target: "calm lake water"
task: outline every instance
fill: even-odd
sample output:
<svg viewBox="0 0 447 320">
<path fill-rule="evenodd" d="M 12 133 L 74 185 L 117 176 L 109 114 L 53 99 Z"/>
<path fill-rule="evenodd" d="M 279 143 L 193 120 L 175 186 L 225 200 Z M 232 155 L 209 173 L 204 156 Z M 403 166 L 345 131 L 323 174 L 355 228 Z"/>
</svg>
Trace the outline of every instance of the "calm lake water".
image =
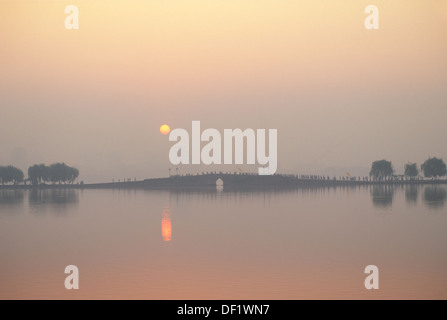
<svg viewBox="0 0 447 320">
<path fill-rule="evenodd" d="M 400 299 L 404 298 L 447 299 L 447 186 L 402 187 L 368 187 L 319 189 L 282 192 L 231 193 L 227 192 L 183 193 L 125 190 L 96 190 L 0 191 L 0 299 L 85 299 L 96 298 L 117 299 L 357 299 Z M 77 265 L 80 271 L 80 291 L 64 290 L 65 270 L 66 265 Z M 380 270 L 380 291 L 366 291 L 364 268 L 369 265 L 377 265 Z"/>
</svg>

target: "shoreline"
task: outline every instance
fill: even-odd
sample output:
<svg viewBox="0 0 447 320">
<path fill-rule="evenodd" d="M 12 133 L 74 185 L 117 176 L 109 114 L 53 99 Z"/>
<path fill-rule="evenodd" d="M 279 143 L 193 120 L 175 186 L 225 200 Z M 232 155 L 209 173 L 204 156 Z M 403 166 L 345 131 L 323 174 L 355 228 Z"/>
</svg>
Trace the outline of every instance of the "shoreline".
<svg viewBox="0 0 447 320">
<path fill-rule="evenodd" d="M 142 181 L 80 184 L 62 184 L 31 186 L 33 185 L 0 185 L 0 190 L 31 190 L 72 189 L 130 189 L 153 190 L 216 190 L 216 183 L 220 178 L 223 182 L 223 189 L 228 190 L 278 190 L 320 187 L 367 186 L 422 185 L 443 185 L 447 184 L 447 180 L 397 180 L 379 181 L 345 180 L 309 179 L 288 175 L 263 176 L 244 174 L 215 174 L 211 174 L 184 176 L 174 176 L 166 178 L 147 179 Z"/>
</svg>

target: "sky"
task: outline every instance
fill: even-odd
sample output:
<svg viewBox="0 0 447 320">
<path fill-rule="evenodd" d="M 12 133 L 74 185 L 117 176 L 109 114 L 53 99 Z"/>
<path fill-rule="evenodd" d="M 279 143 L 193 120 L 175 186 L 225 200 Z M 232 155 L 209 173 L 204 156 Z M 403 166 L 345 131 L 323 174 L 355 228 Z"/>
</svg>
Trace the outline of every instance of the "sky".
<svg viewBox="0 0 447 320">
<path fill-rule="evenodd" d="M 0 0 L 0 165 L 15 165 L 26 171 L 31 164 L 65 162 L 80 169 L 80 180 L 87 182 L 107 182 L 113 179 L 162 177 L 168 175 L 170 142 L 158 131 L 162 124 L 191 130 L 191 121 L 200 120 L 203 128 L 278 129 L 278 173 L 341 174 L 348 170 L 355 174 L 367 174 L 373 160 L 389 159 L 400 173 L 407 162 L 423 163 L 430 155 L 447 159 L 445 140 L 447 133 L 447 0 L 340 0 L 336 1 L 318 0 L 77 0 Z M 380 30 L 366 30 L 364 8 L 372 3 L 380 9 Z M 79 30 L 67 30 L 64 26 L 66 5 L 76 5 L 79 9 Z M 215 170 L 204 166 L 179 167 L 181 173 Z M 257 172 L 256 166 L 243 166 L 244 171 Z M 222 170 L 236 171 L 239 166 L 226 166 Z"/>
</svg>

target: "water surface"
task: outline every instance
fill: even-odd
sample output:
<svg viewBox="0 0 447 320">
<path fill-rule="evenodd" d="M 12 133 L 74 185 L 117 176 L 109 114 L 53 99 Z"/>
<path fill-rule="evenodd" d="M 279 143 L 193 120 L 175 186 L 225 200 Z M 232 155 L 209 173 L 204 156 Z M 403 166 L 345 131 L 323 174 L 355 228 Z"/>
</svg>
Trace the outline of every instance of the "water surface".
<svg viewBox="0 0 447 320">
<path fill-rule="evenodd" d="M 94 190 L 0 191 L 0 299 L 28 298 L 35 299 L 85 299 L 95 298 L 118 299 L 327 299 L 400 299 L 404 298 L 447 299 L 447 186 L 372 186 L 352 188 L 303 189 L 286 192 L 256 192 L 235 193 L 214 191 L 206 193 L 181 193 L 134 190 Z M 367 291 L 364 287 L 364 268 L 369 265 L 377 265 L 380 270 L 380 291 Z M 80 270 L 80 291 L 64 290 L 65 270 L 66 265 L 77 265 Z"/>
</svg>

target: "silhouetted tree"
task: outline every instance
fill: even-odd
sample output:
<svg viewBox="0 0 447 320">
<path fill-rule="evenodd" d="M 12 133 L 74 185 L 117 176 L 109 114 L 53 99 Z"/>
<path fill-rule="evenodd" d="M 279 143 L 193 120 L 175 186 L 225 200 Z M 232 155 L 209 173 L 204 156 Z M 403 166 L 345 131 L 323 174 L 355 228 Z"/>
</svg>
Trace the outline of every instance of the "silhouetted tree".
<svg viewBox="0 0 447 320">
<path fill-rule="evenodd" d="M 64 164 L 66 163 L 58 163 L 50 165 L 50 181 L 54 183 L 61 182 L 65 181 L 65 178 L 68 174 L 68 167 Z"/>
<path fill-rule="evenodd" d="M 370 172 L 370 176 L 377 178 L 383 178 L 391 176 L 394 174 L 394 170 L 391 161 L 382 160 L 380 161 L 376 161 L 372 164 L 372 168 Z"/>
<path fill-rule="evenodd" d="M 40 184 L 45 181 L 49 181 L 49 168 L 46 166 L 42 164 L 38 165 L 35 165 L 29 168 L 28 171 L 28 175 L 29 179 L 33 185 L 37 185 Z"/>
<path fill-rule="evenodd" d="M 14 182 L 12 183 L 17 184 L 23 181 L 24 177 L 23 171 L 19 169 L 12 166 L 7 166 L 9 167 L 0 167 L 0 181 L 3 185 L 9 183 Z"/>
<path fill-rule="evenodd" d="M 71 183 L 72 183 L 78 178 L 79 174 L 79 170 L 77 168 L 71 167 L 70 167 L 68 172 L 67 181 Z"/>
<path fill-rule="evenodd" d="M 419 171 L 416 163 L 410 163 L 405 166 L 405 175 L 409 177 L 415 177 L 419 175 Z"/>
<path fill-rule="evenodd" d="M 35 165 L 33 166 L 28 168 L 28 178 L 31 182 L 34 186 L 35 185 L 39 184 L 40 178 L 41 178 L 38 173 L 37 169 L 37 165 Z"/>
<path fill-rule="evenodd" d="M 5 180 L 7 179 L 6 174 L 6 167 L 0 167 L 0 182 L 3 186 L 6 182 Z"/>
<path fill-rule="evenodd" d="M 16 185 L 24 180 L 24 175 L 23 171 L 19 169 L 14 167 L 10 167 L 11 172 L 12 170 L 13 181 Z"/>
<path fill-rule="evenodd" d="M 37 185 L 43 182 L 64 183 L 72 183 L 78 178 L 79 174 L 79 170 L 73 167 L 69 167 L 64 163 L 57 163 L 50 166 L 40 165 L 35 165 L 29 168 L 28 171 L 29 178 L 33 184 L 33 185 Z"/>
<path fill-rule="evenodd" d="M 421 167 L 425 177 L 431 178 L 432 177 L 436 177 L 445 176 L 447 173 L 447 168 L 445 162 L 441 159 L 433 158 L 429 158 Z"/>
<path fill-rule="evenodd" d="M 57 163 L 50 166 L 50 180 L 55 183 L 58 182 L 58 183 L 62 183 L 62 182 L 66 183 L 68 182 L 73 183 L 79 175 L 79 173 L 78 169 L 67 166 L 65 163 Z"/>
</svg>

